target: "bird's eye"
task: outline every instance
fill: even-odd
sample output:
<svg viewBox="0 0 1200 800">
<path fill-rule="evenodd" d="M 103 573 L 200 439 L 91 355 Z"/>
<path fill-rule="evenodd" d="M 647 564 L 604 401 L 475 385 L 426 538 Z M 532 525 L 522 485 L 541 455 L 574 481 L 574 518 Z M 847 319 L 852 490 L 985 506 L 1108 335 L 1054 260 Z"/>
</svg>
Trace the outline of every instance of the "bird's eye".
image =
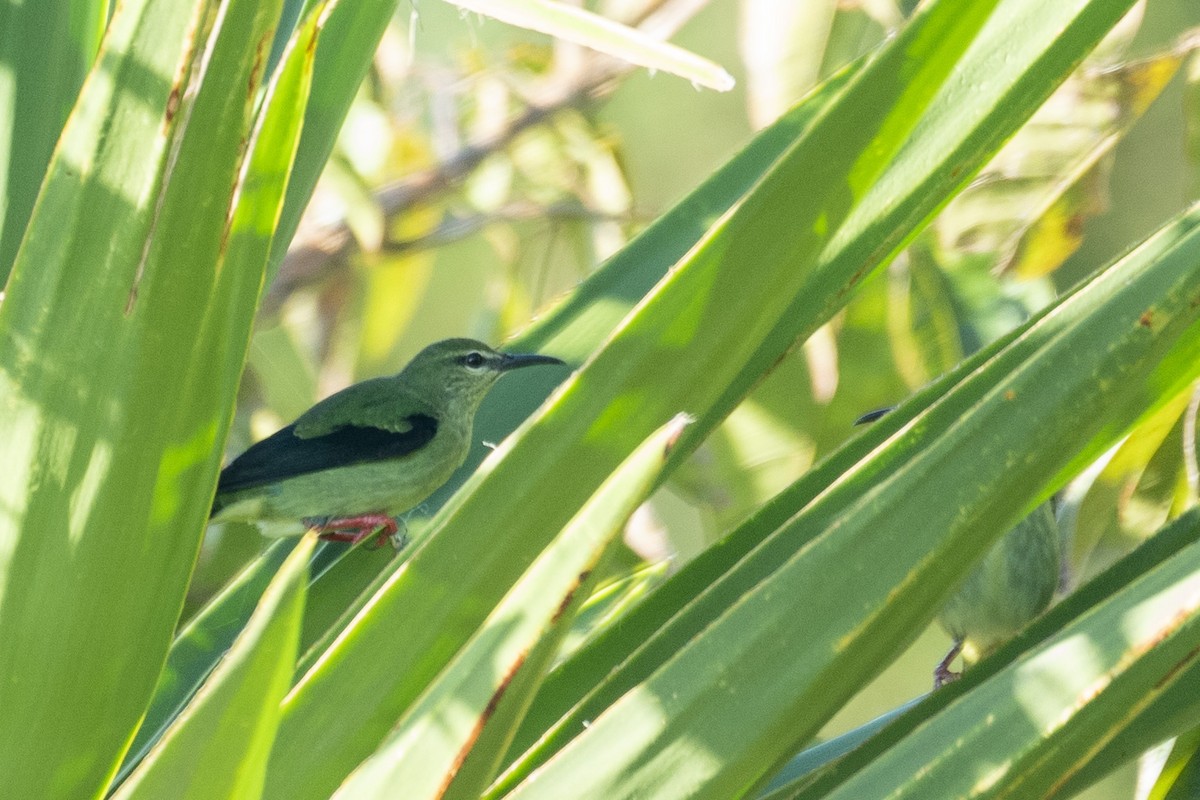
<svg viewBox="0 0 1200 800">
<path fill-rule="evenodd" d="M 468 368 L 478 368 L 484 365 L 485 360 L 482 354 L 478 352 L 470 352 L 464 357 L 463 362 Z"/>
</svg>

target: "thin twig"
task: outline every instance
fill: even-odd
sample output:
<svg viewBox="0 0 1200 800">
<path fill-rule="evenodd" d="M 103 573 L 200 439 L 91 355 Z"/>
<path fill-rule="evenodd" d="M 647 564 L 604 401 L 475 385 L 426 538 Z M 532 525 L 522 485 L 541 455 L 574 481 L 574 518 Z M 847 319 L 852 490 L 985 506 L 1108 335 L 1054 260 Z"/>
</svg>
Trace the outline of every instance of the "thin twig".
<svg viewBox="0 0 1200 800">
<path fill-rule="evenodd" d="M 541 124 L 562 111 L 586 106 L 604 97 L 621 77 L 635 69 L 632 65 L 599 53 L 589 53 L 583 68 L 573 70 L 561 80 L 548 82 L 536 102 L 531 101 L 526 109 L 512 118 L 498 133 L 464 147 L 432 168 L 412 175 L 378 190 L 374 196 L 386 221 L 390 221 L 412 208 L 456 187 L 490 155 L 504 149 L 522 132 Z M 317 227 L 301 227 L 263 301 L 263 311 L 269 314 L 278 310 L 286 298 L 299 289 L 322 282 L 343 269 L 349 256 L 358 248 L 348 223 L 343 219 Z M 634 17 L 636 26 L 664 39 L 671 35 L 706 4 L 709 0 L 651 0 Z"/>
<path fill-rule="evenodd" d="M 381 251 L 393 254 L 397 254 L 432 248 L 455 242 L 473 234 L 491 224 L 535 220 L 602 222 L 628 223 L 636 219 L 633 215 L 626 213 L 607 213 L 588 208 L 579 204 L 559 203 L 548 206 L 535 206 L 531 204 L 516 204 L 490 213 L 462 216 L 451 214 L 446 215 L 433 230 L 416 237 L 401 239 L 385 239 L 380 246 Z"/>
</svg>

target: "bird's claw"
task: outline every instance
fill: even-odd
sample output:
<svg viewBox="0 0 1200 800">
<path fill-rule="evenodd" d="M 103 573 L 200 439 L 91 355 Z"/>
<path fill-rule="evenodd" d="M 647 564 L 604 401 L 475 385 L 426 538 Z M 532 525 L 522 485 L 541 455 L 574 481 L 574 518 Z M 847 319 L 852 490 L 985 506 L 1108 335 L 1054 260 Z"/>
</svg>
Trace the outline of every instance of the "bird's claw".
<svg viewBox="0 0 1200 800">
<path fill-rule="evenodd" d="M 959 679 L 962 673 L 951 670 L 950 666 L 962 651 L 964 642 L 956 640 L 952 648 L 934 670 L 934 690 L 939 689 L 947 684 Z"/>
<path fill-rule="evenodd" d="M 398 552 L 407 547 L 410 542 L 410 538 L 407 533 L 406 526 L 403 520 L 398 520 L 399 524 L 399 530 L 391 535 L 388 539 L 393 548 Z"/>
<path fill-rule="evenodd" d="M 373 542 L 363 546 L 367 549 L 373 551 L 382 548 L 385 543 L 390 544 L 394 550 L 398 552 L 404 549 L 410 541 L 407 532 L 406 523 L 401 519 L 393 519 L 394 529 L 390 533 L 386 527 L 380 528 L 377 536 Z"/>
<path fill-rule="evenodd" d="M 381 513 L 345 517 L 306 519 L 304 522 L 317 532 L 320 539 L 355 544 L 374 535 L 376 539 L 374 545 L 369 549 L 376 549 L 389 541 L 399 550 L 407 540 L 406 533 L 401 531 L 402 523 L 391 517 Z"/>
</svg>

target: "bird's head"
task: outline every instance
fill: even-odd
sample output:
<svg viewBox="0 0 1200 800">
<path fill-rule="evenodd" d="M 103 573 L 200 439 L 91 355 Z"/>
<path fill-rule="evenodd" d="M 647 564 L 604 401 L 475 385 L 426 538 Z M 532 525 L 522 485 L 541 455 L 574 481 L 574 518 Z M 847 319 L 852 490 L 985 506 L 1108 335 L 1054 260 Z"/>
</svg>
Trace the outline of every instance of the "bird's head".
<svg viewBox="0 0 1200 800">
<path fill-rule="evenodd" d="M 513 369 L 540 364 L 565 364 L 558 358 L 536 354 L 512 354 L 500 352 L 479 341 L 463 338 L 455 338 L 437 342 L 426 347 L 406 366 L 401 375 L 422 396 L 435 397 L 440 395 L 445 403 L 473 412 L 500 376 Z"/>
</svg>

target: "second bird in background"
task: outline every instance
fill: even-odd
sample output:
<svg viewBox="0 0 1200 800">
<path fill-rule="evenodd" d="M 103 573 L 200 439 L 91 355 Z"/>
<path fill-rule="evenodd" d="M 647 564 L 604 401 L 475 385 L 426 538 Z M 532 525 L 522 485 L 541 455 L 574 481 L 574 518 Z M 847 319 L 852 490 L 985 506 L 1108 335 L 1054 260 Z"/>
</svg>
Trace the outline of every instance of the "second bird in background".
<svg viewBox="0 0 1200 800">
<path fill-rule="evenodd" d="M 1060 533 L 1051 502 L 1047 501 L 1039 506 L 994 544 L 946 602 L 938 615 L 938 621 L 955 642 L 950 651 L 934 670 L 935 689 L 960 676 L 950 668 L 953 662 L 961 653 L 964 665 L 969 666 L 1014 636 L 1026 625 L 1048 608 L 1062 577 L 1062 545 Z M 864 414 L 855 421 L 856 425 L 875 421 L 890 411 L 890 407 Z"/>
</svg>

